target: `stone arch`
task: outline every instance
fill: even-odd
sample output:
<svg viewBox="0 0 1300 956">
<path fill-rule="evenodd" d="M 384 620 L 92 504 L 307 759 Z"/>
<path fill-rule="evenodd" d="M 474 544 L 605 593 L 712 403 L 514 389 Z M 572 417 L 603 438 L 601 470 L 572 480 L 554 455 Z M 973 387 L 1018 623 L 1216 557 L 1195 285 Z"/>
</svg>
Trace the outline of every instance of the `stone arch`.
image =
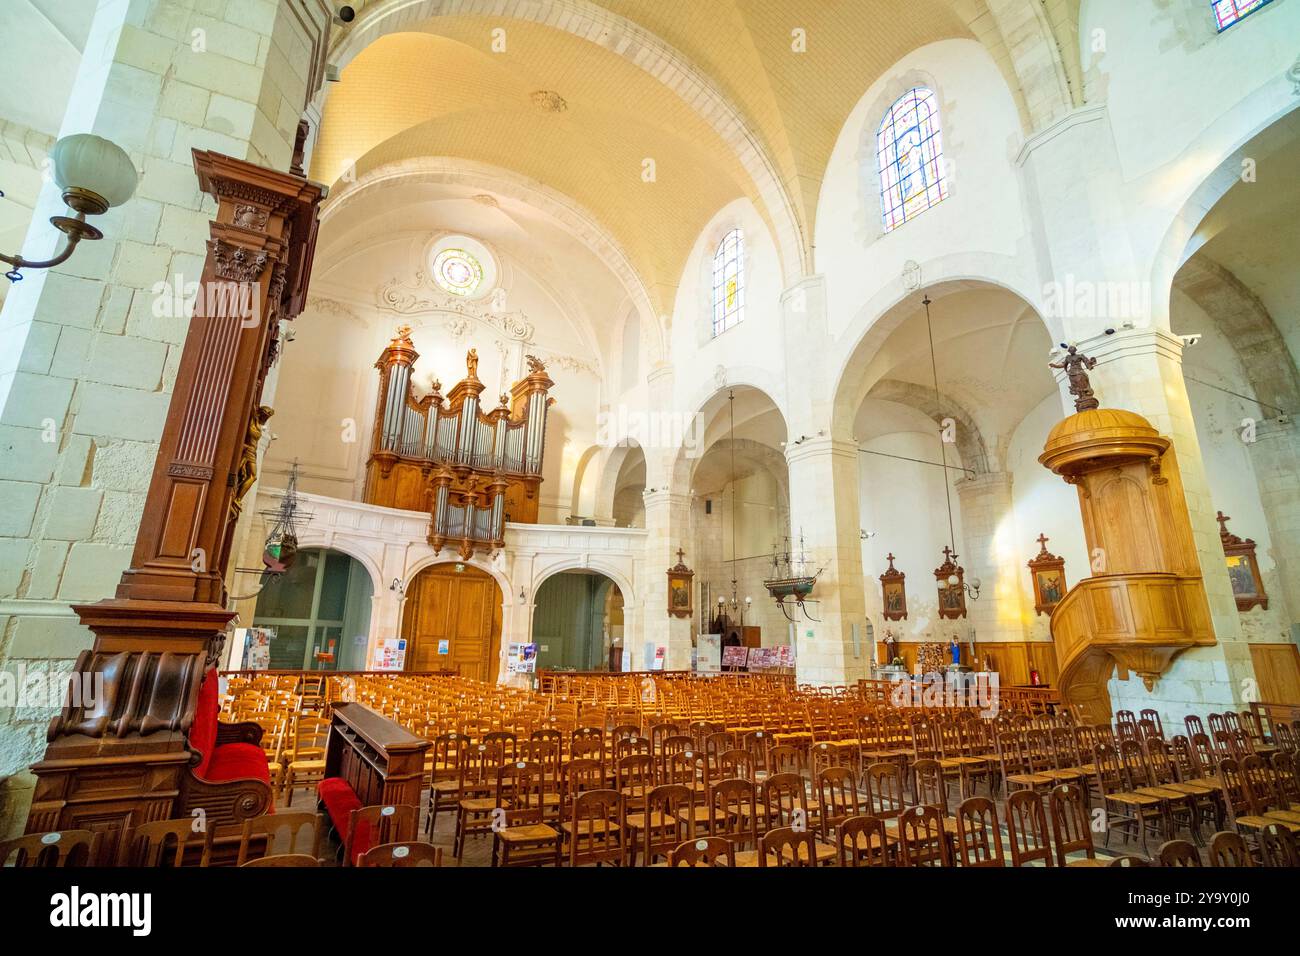
<svg viewBox="0 0 1300 956">
<path fill-rule="evenodd" d="M 1235 185 L 1240 183 L 1244 161 L 1259 162 L 1287 143 L 1300 137 L 1300 101 L 1289 87 L 1285 75 L 1280 77 L 1246 97 L 1214 122 L 1181 153 L 1180 160 L 1206 171 L 1187 186 L 1155 250 L 1151 272 L 1152 323 L 1168 330 L 1170 295 L 1177 272 L 1196 250 L 1193 246 L 1196 230 L 1215 205 Z M 1192 158 L 1211 157 L 1209 162 Z"/>
<path fill-rule="evenodd" d="M 549 564 L 536 575 L 531 586 L 531 594 L 535 596 L 537 591 L 546 580 L 563 571 L 589 571 L 602 575 L 612 581 L 619 589 L 624 599 L 624 609 L 632 609 L 636 607 L 636 591 L 625 572 L 613 564 L 588 556 L 566 558 L 554 564 Z"/>
<path fill-rule="evenodd" d="M 391 0 L 366 10 L 334 49 L 333 60 L 341 70 L 369 44 L 385 35 L 413 29 L 441 16 L 489 16 L 522 20 L 559 30 L 596 44 L 636 65 L 676 92 L 727 142 L 751 179 L 776 232 L 783 273 L 787 286 L 811 270 L 811 249 L 792 198 L 758 132 L 707 73 L 697 68 L 682 53 L 637 23 L 585 0 L 554 0 L 548 3 L 511 4 L 508 12 L 498 0 Z"/>
<path fill-rule="evenodd" d="M 919 410 L 940 426 L 945 418 L 953 418 L 957 424 L 955 443 L 963 465 L 977 475 L 1001 470 L 1001 454 L 991 454 L 983 434 L 973 417 L 963 406 L 950 397 L 942 394 L 936 396 L 933 390 L 913 383 L 883 378 L 866 393 L 868 398 L 898 403 Z"/>
<path fill-rule="evenodd" d="M 371 579 L 373 593 L 378 594 L 388 586 L 382 579 L 382 572 L 374 557 L 358 544 L 349 540 L 339 541 L 333 533 L 314 533 L 308 528 L 303 531 L 299 541 L 299 549 L 316 548 L 338 551 L 355 560 L 365 568 Z"/>
<path fill-rule="evenodd" d="M 751 365 L 720 369 L 721 374 L 700 386 L 687 407 L 694 409 L 692 423 L 705 422 L 704 426 L 690 429 L 688 435 L 698 430 L 703 439 L 703 428 L 725 405 L 730 389 L 751 390 L 760 393 L 772 403 L 788 430 L 789 412 L 775 396 L 784 394 L 784 385 L 774 373 Z M 672 457 L 668 478 L 670 489 L 677 493 L 686 494 L 689 490 L 691 477 L 694 472 L 693 461 L 703 457 L 711 446 L 691 447 L 684 441 Z"/>
<path fill-rule="evenodd" d="M 463 564 L 488 574 L 497 582 L 502 598 L 503 608 L 510 606 L 513 589 L 511 581 L 504 573 L 490 562 L 482 560 L 476 552 L 474 557 L 466 562 L 457 556 L 440 554 L 427 556 L 412 563 L 405 569 L 405 576 L 402 582 L 404 589 L 408 588 L 418 575 L 431 567 L 447 564 Z"/>
<path fill-rule="evenodd" d="M 927 293 L 933 298 L 949 289 L 957 291 L 987 286 L 1001 288 L 1019 297 L 1043 323 L 1053 341 L 1061 341 L 1065 336 L 1060 319 L 1046 315 L 1041 305 L 1041 289 L 1033 286 L 1033 278 L 1017 259 L 986 253 L 962 253 L 928 261 L 918 266 L 919 274 L 925 277 L 924 284 L 910 283 L 903 274 L 887 283 L 859 309 L 847 327 L 837 338 L 837 350 L 842 357 L 833 378 L 831 421 L 832 437 L 851 441 L 853 420 L 868 391 L 862 377 L 869 359 L 906 318 L 907 311 L 899 307 L 912 299 L 918 304 Z"/>
<path fill-rule="evenodd" d="M 1257 400 L 1263 404 L 1267 418 L 1275 417 L 1280 411 L 1290 415 L 1300 414 L 1300 375 L 1286 341 L 1263 302 L 1229 270 L 1199 252 L 1189 258 L 1174 278 L 1174 288 L 1185 294 L 1211 316 L 1238 355 Z"/>
</svg>

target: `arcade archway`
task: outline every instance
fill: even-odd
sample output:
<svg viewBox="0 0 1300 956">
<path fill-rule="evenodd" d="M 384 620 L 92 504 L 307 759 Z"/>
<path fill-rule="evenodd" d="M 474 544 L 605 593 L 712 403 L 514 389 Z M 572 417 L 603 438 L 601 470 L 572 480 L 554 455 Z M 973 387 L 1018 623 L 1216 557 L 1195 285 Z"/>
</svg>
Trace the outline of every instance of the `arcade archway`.
<svg viewBox="0 0 1300 956">
<path fill-rule="evenodd" d="M 455 670 L 463 677 L 487 681 L 495 681 L 502 626 L 502 593 L 495 579 L 486 572 L 464 563 L 445 563 L 430 566 L 419 572 L 407 586 L 401 633 L 407 642 L 405 671 Z"/>
<path fill-rule="evenodd" d="M 604 574 L 586 570 L 562 571 L 546 579 L 537 589 L 531 641 L 538 646 L 538 669 L 587 671 L 598 670 L 617 671 L 621 669 L 622 650 L 624 646 L 623 595 L 618 586 Z"/>
</svg>

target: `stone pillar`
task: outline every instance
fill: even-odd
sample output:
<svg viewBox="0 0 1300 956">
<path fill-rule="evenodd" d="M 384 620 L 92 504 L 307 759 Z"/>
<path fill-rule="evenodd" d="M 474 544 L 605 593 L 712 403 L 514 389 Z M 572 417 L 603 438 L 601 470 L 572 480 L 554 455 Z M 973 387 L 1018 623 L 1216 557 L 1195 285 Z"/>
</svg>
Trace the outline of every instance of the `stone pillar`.
<svg viewBox="0 0 1300 956">
<path fill-rule="evenodd" d="M 118 0 L 98 4 L 60 134 L 89 132 L 109 138 L 127 151 L 141 176 L 134 198 L 94 220 L 107 238 L 81 244 L 71 259 L 55 270 L 31 270 L 9 292 L 0 315 L 0 496 L 0 658 L 6 667 L 66 667 L 92 640 L 67 605 L 108 596 L 131 556 L 189 320 L 185 286 L 201 279 L 213 205 L 194 180 L 192 149 L 207 149 L 288 171 L 300 114 L 321 83 L 330 10 L 309 0 L 240 0 L 215 4 L 198 0 Z M 44 731 L 52 710 L 0 716 L 0 777 L 32 762 L 44 749 Z M 37 260 L 52 255 L 61 238 L 47 220 L 64 210 L 59 190 L 51 181 L 42 188 L 21 254 Z"/>
<path fill-rule="evenodd" d="M 1287 625 L 1293 640 L 1300 640 L 1300 433 L 1295 422 L 1289 418 L 1284 420 L 1272 419 L 1256 423 L 1255 442 L 1248 442 L 1247 446 L 1255 471 L 1261 501 L 1270 536 L 1270 555 L 1275 565 L 1275 571 L 1269 583 L 1270 601 L 1280 601 L 1279 616 Z"/>
<path fill-rule="evenodd" d="M 1213 504 L 1182 370 L 1182 340 L 1167 331 L 1139 327 L 1080 341 L 1079 351 L 1098 359 L 1091 383 L 1103 406 L 1135 410 L 1172 441 L 1181 474 L 1191 527 L 1217 645 L 1190 649 L 1179 655 L 1149 693 L 1140 680 L 1112 680 L 1110 690 L 1114 708 L 1137 710 L 1151 706 L 1161 712 L 1162 719 L 1177 727 L 1187 713 L 1202 714 L 1227 708 L 1238 710 L 1249 705 L 1244 695 L 1255 679 L 1249 649 L 1244 640 L 1226 568 Z"/>
<path fill-rule="evenodd" d="M 1024 586 L 1028 574 L 1015 540 L 1016 530 L 1013 521 L 1012 474 L 1004 472 L 993 472 L 962 479 L 954 483 L 961 502 L 963 549 L 959 562 L 964 566 L 966 583 L 976 576 L 982 581 L 979 600 L 967 600 L 969 618 L 977 642 L 1021 642 L 1028 638 Z"/>
<path fill-rule="evenodd" d="M 666 650 L 665 670 L 685 670 L 690 668 L 694 625 L 699 609 L 688 619 L 668 614 L 667 571 L 678 562 L 677 549 L 688 549 L 692 541 L 690 514 L 690 495 L 660 488 L 645 493 L 646 525 L 646 576 L 640 591 L 642 595 L 641 635 L 625 633 L 625 641 L 630 640 L 632 670 L 650 669 L 652 661 L 646 657 L 646 646 L 664 646 Z M 698 559 L 687 553 L 684 559 L 688 566 L 693 566 Z"/>
<path fill-rule="evenodd" d="M 787 445 L 786 454 L 789 469 L 792 547 L 796 547 L 801 534 L 805 541 L 809 573 L 823 569 L 811 597 L 817 602 L 808 609 L 817 622 L 806 619 L 792 608 L 790 613 L 796 616 L 796 669 L 799 683 L 852 685 L 869 674 L 872 651 L 867 642 L 858 499 L 859 453 L 855 443 L 814 436 Z"/>
</svg>

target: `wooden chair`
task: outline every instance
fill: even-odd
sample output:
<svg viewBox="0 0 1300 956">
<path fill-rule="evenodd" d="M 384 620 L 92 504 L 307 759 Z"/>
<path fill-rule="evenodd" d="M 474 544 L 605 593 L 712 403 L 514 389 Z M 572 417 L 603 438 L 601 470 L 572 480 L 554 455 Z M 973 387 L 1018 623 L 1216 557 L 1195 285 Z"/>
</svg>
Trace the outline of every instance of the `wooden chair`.
<svg viewBox="0 0 1300 956">
<path fill-rule="evenodd" d="M 1037 791 L 1027 789 L 1013 792 L 1006 801 L 1005 812 L 1010 850 L 1011 865 L 1015 867 L 1024 866 L 1036 861 L 1042 861 L 1042 865 L 1048 867 L 1053 865 L 1052 841 L 1049 836 L 1042 796 Z"/>
<path fill-rule="evenodd" d="M 318 716 L 296 715 L 293 721 L 286 753 L 284 776 L 285 807 L 291 806 L 294 793 L 299 786 L 309 786 L 319 782 L 324 776 L 326 751 L 331 723 L 328 719 Z"/>
<path fill-rule="evenodd" d="M 1141 841 L 1144 854 L 1149 854 L 1147 846 L 1147 830 L 1163 835 L 1167 833 L 1165 802 L 1160 796 L 1138 792 L 1131 788 L 1125 768 L 1120 762 L 1116 747 L 1103 743 L 1096 746 L 1094 753 L 1097 787 L 1105 814 L 1106 832 L 1105 846 L 1109 847 L 1110 832 L 1117 828 L 1125 829 L 1134 828 Z"/>
<path fill-rule="evenodd" d="M 986 798 L 977 797 L 964 800 L 957 809 L 957 864 L 966 867 L 1004 867 L 1005 863 L 1001 833 L 994 803 Z"/>
<path fill-rule="evenodd" d="M 263 847 L 262 856 L 289 855 L 304 855 L 319 856 L 320 842 L 325 820 L 321 814 L 307 811 L 297 811 L 263 815 L 245 820 L 242 825 L 236 862 L 237 867 L 250 861 L 250 854 L 255 840 Z"/>
<path fill-rule="evenodd" d="M 99 835 L 89 830 L 65 830 L 29 834 L 6 841 L 0 842 L 0 867 L 35 868 L 52 868 L 86 866 L 94 859 L 98 850 Z"/>
<path fill-rule="evenodd" d="M 671 851 L 668 865 L 672 867 L 735 867 L 735 845 L 729 840 L 719 837 L 708 837 L 684 841 Z"/>
<path fill-rule="evenodd" d="M 471 836 L 483 836 L 491 832 L 493 813 L 497 806 L 496 794 L 498 771 L 507 764 L 505 751 L 502 745 L 503 738 L 498 737 L 495 743 L 483 742 L 467 747 L 459 760 L 455 833 L 453 844 L 453 857 L 458 860 L 462 857 L 467 839 Z"/>
<path fill-rule="evenodd" d="M 652 788 L 645 797 L 643 810 L 636 812 L 627 812 L 625 819 L 627 829 L 628 866 L 636 865 L 638 849 L 641 854 L 641 865 L 648 866 L 653 865 L 657 857 L 668 858 L 674 849 L 691 839 L 694 834 L 694 819 L 690 812 L 694 799 L 694 793 L 689 787 L 679 784 L 665 784 Z"/>
<path fill-rule="evenodd" d="M 1191 841 L 1179 839 L 1164 842 L 1157 851 L 1157 858 L 1161 867 L 1199 867 L 1203 865 L 1197 848 Z"/>
<path fill-rule="evenodd" d="M 1086 790 L 1081 784 L 1068 783 L 1054 787 L 1049 796 L 1049 805 L 1056 851 L 1056 864 L 1063 867 L 1067 866 L 1086 867 L 1106 865 L 1097 860 L 1091 826 L 1091 817 L 1086 800 Z M 1068 861 L 1068 854 L 1081 851 L 1086 855 L 1082 860 Z"/>
<path fill-rule="evenodd" d="M 357 861 L 357 866 L 362 868 L 377 867 L 442 867 L 443 849 L 424 842 L 412 841 L 405 841 L 380 844 L 366 851 Z"/>
<path fill-rule="evenodd" d="M 586 791 L 577 795 L 573 802 L 571 819 L 564 821 L 561 825 L 568 847 L 568 858 L 571 866 L 609 863 L 620 866 L 625 860 L 624 833 L 618 821 L 624 817 L 623 799 L 617 790 L 602 789 Z"/>
<path fill-rule="evenodd" d="M 771 829 L 760 837 L 758 858 L 760 867 L 814 867 L 818 865 L 818 854 L 817 843 L 812 829 L 802 829 L 788 826 Z"/>
<path fill-rule="evenodd" d="M 1263 825 L 1258 834 L 1258 841 L 1262 866 L 1293 868 L 1300 867 L 1300 852 L 1294 832 L 1279 823 L 1273 822 Z"/>
<path fill-rule="evenodd" d="M 757 860 L 746 856 L 743 862 L 739 854 L 747 847 L 756 847 L 758 838 L 757 822 L 759 814 L 757 807 L 757 788 L 751 781 L 736 778 L 715 781 L 709 790 L 707 823 L 710 835 L 727 839 L 738 852 L 737 865 L 757 865 Z"/>
<path fill-rule="evenodd" d="M 1240 834 L 1230 831 L 1221 831 L 1213 835 L 1210 842 L 1210 865 L 1216 867 L 1253 867 L 1255 864 L 1248 847 Z"/>
<path fill-rule="evenodd" d="M 849 768 L 836 766 L 823 769 L 816 775 L 819 812 L 817 818 L 822 840 L 829 842 L 833 841 L 833 830 L 848 818 L 866 813 L 867 803 L 864 797 L 859 796 L 853 771 Z"/>
<path fill-rule="evenodd" d="M 441 810 L 454 808 L 459 800 L 459 778 L 461 757 L 469 743 L 468 737 L 455 732 L 435 735 L 430 751 L 430 781 L 425 829 L 426 833 L 431 835 L 435 832 L 437 814 Z"/>
<path fill-rule="evenodd" d="M 899 763 L 890 761 L 873 764 L 868 767 L 865 779 L 867 794 L 867 807 L 870 814 L 881 819 L 888 831 L 892 831 L 892 836 L 897 839 L 898 821 L 906 808 L 904 794 L 903 773 Z"/>
<path fill-rule="evenodd" d="M 1147 859 L 1133 855 L 1124 855 L 1112 859 L 1107 865 L 1109 867 L 1117 867 L 1121 868 L 1132 867 L 1148 867 L 1152 865 Z"/>
<path fill-rule="evenodd" d="M 184 865 L 187 850 L 192 857 L 196 851 L 199 855 L 199 866 L 209 865 L 213 832 L 209 829 L 199 833 L 194 832 L 194 819 L 187 817 L 181 819 L 153 821 L 142 824 L 132 829 L 123 844 L 121 865 L 152 868 L 165 866 L 180 867 Z"/>
<path fill-rule="evenodd" d="M 358 858 L 371 848 L 381 844 L 414 841 L 419 833 L 419 807 L 406 805 L 373 805 L 354 810 L 350 814 L 348 830 L 343 846 L 344 866 L 356 865 Z"/>
<path fill-rule="evenodd" d="M 888 866 L 892 860 L 889 840 L 882 820 L 876 817 L 863 814 L 842 819 L 835 827 L 835 841 L 841 867 Z"/>
<path fill-rule="evenodd" d="M 493 844 L 491 865 L 501 867 L 552 864 L 559 867 L 562 857 L 561 836 L 559 831 L 546 823 L 548 786 L 542 766 L 524 760 L 499 768 L 492 824 Z"/>
<path fill-rule="evenodd" d="M 320 866 L 320 862 L 315 856 L 308 854 L 279 854 L 253 859 L 239 865 L 243 867 L 286 867 L 295 868 Z"/>
<path fill-rule="evenodd" d="M 939 807 L 932 805 L 919 805 L 907 809 L 897 820 L 897 841 L 896 856 L 900 866 L 950 866 L 952 861 L 949 845 L 949 838 L 944 825 L 944 815 Z"/>
</svg>

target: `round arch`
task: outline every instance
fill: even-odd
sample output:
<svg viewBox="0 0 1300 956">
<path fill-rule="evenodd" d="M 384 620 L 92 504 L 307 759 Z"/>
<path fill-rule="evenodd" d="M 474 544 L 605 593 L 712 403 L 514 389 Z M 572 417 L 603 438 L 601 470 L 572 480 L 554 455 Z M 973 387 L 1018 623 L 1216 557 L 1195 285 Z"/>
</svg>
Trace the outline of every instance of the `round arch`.
<svg viewBox="0 0 1300 956">
<path fill-rule="evenodd" d="M 784 384 L 775 373 L 755 366 L 735 366 L 726 368 L 725 383 L 715 380 L 704 383 L 695 392 L 687 407 L 692 408 L 691 422 L 704 422 L 699 438 L 704 439 L 702 432 L 727 403 L 729 392 L 735 389 L 757 392 L 769 401 L 781 417 L 787 440 L 789 435 L 789 412 L 778 396 L 785 396 Z M 691 447 L 688 443 L 694 436 L 696 429 L 692 427 L 674 455 L 671 465 L 670 488 L 679 494 L 689 491 L 695 460 L 704 456 L 711 445 L 703 443 L 701 447 Z"/>
<path fill-rule="evenodd" d="M 1286 80 L 1281 78 L 1245 98 L 1233 109 L 1221 116 L 1188 147 L 1183 156 L 1210 156 L 1210 161 L 1196 164 L 1204 172 L 1186 188 L 1155 251 L 1151 271 L 1152 322 L 1165 331 L 1170 328 L 1170 301 L 1176 276 L 1180 268 L 1195 251 L 1192 242 L 1197 229 L 1213 208 L 1241 180 L 1244 161 L 1258 163 L 1288 141 L 1300 137 L 1300 99 L 1292 94 L 1283 98 Z"/>
<path fill-rule="evenodd" d="M 361 564 L 370 576 L 373 592 L 377 594 L 386 587 L 382 579 L 382 573 L 373 556 L 355 543 L 347 540 L 339 541 L 334 535 L 314 534 L 308 529 L 303 532 L 298 544 L 299 550 L 316 548 L 336 551 L 346 555 Z"/>
<path fill-rule="evenodd" d="M 596 559 L 569 558 L 553 564 L 548 564 L 535 576 L 530 591 L 535 596 L 538 590 L 545 581 L 559 573 L 567 571 L 587 571 L 607 577 L 618 587 L 624 598 L 624 607 L 630 610 L 637 606 L 636 594 L 633 585 L 623 570 L 612 564 Z"/>
<path fill-rule="evenodd" d="M 926 280 L 923 286 L 908 285 L 901 276 L 888 283 L 860 308 L 845 331 L 836 339 L 843 357 L 835 370 L 831 419 L 832 438 L 851 441 L 853 420 L 867 392 L 862 376 L 871 358 L 912 312 L 902 307 L 910 302 L 918 307 L 925 296 L 988 287 L 1004 290 L 1019 298 L 1043 324 L 1053 342 L 1060 342 L 1067 336 L 1059 318 L 1045 316 L 1041 301 L 1041 289 L 1030 292 L 1030 279 L 1015 259 L 983 253 L 949 255 L 921 264 L 920 271 Z"/>
</svg>

